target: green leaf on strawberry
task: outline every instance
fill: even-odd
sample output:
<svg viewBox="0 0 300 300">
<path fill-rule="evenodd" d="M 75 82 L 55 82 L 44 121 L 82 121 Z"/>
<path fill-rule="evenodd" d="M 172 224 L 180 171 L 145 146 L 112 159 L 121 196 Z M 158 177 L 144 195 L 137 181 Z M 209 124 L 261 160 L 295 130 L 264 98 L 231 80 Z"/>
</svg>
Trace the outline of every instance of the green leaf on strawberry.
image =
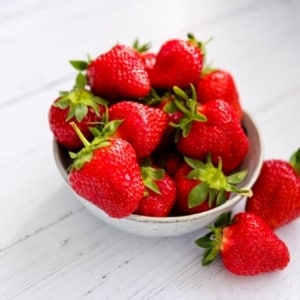
<svg viewBox="0 0 300 300">
<path fill-rule="evenodd" d="M 298 174 L 300 175 L 300 147 L 298 150 L 293 153 L 289 161 L 290 163 Z"/>
<path fill-rule="evenodd" d="M 144 184 L 147 188 L 156 193 L 159 194 L 161 193 L 159 188 L 156 182 L 155 181 L 163 179 L 163 178 L 165 175 L 165 170 L 160 168 L 157 168 L 153 167 L 148 159 L 145 159 L 142 164 L 141 168 L 141 172 Z M 147 190 L 145 193 L 147 194 Z"/>
<path fill-rule="evenodd" d="M 137 52 L 142 53 L 146 52 L 147 51 L 151 48 L 151 44 L 149 43 L 141 44 L 139 40 L 140 39 L 135 39 L 132 46 L 136 51 L 137 49 Z"/>
<path fill-rule="evenodd" d="M 80 72 L 79 72 L 76 77 L 75 83 L 75 87 L 78 89 L 83 89 L 85 88 L 87 84 L 87 80 L 85 75 Z"/>
<path fill-rule="evenodd" d="M 76 77 L 75 84 L 74 88 L 69 92 L 64 91 L 60 92 L 60 99 L 54 104 L 58 107 L 62 109 L 69 109 L 66 120 L 68 122 L 74 117 L 79 122 L 81 122 L 88 112 L 89 107 L 94 111 L 97 116 L 100 116 L 99 109 L 99 105 L 107 106 L 107 101 L 95 95 L 90 91 L 86 87 L 87 83 L 86 76 L 80 72 Z"/>
<path fill-rule="evenodd" d="M 191 191 L 189 194 L 188 201 L 189 208 L 192 208 L 202 204 L 208 197 L 209 204 L 210 208 L 215 200 L 217 206 L 221 205 L 226 201 L 227 197 L 227 193 L 233 192 L 242 195 L 247 196 L 251 196 L 252 193 L 250 189 L 243 188 L 239 188 L 237 185 L 246 177 L 247 171 L 240 171 L 231 175 L 227 176 L 223 173 L 222 168 L 222 162 L 220 158 L 217 168 L 213 164 L 210 155 L 208 155 L 206 163 L 205 163 L 200 160 L 193 159 L 188 157 L 184 157 L 185 161 L 192 169 L 186 178 L 198 180 L 199 182 Z"/>
<path fill-rule="evenodd" d="M 77 70 L 79 71 L 83 71 L 87 69 L 89 62 L 84 61 L 80 60 L 73 60 L 69 61 L 72 66 Z"/>
<path fill-rule="evenodd" d="M 194 85 L 190 84 L 190 89 L 191 95 L 188 95 L 187 92 L 176 86 L 173 87 L 173 91 L 176 97 L 174 103 L 179 111 L 181 111 L 183 115 L 177 124 L 171 123 L 170 125 L 178 129 L 175 139 L 177 141 L 179 137 L 179 131 L 181 131 L 183 138 L 189 135 L 190 130 L 192 122 L 196 121 L 197 122 L 206 122 L 206 116 L 202 114 L 198 111 L 198 104 L 197 97 Z"/>
<path fill-rule="evenodd" d="M 70 169 L 74 169 L 78 170 L 82 168 L 84 164 L 91 161 L 93 157 L 93 150 L 103 147 L 107 147 L 110 143 L 108 135 L 103 135 L 99 129 L 97 136 L 96 135 L 92 142 L 89 142 L 82 133 L 78 127 L 75 122 L 70 122 L 70 124 L 82 142 L 84 146 L 80 151 L 76 153 L 74 152 L 69 152 L 70 157 L 73 159 L 73 162 L 70 168 Z M 92 131 L 95 135 L 96 131 L 96 128 L 95 127 Z"/>
</svg>

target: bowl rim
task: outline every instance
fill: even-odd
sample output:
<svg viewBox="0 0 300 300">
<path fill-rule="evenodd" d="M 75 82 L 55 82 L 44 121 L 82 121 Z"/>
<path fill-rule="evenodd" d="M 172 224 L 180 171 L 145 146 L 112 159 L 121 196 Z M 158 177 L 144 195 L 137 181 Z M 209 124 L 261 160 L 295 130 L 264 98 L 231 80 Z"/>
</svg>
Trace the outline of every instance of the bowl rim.
<svg viewBox="0 0 300 300">
<path fill-rule="evenodd" d="M 167 223 L 178 223 L 183 222 L 190 221 L 203 218 L 211 214 L 231 208 L 234 203 L 238 203 L 244 196 L 236 194 L 233 197 L 229 198 L 226 202 L 221 205 L 208 210 L 202 212 L 179 216 L 156 217 L 150 216 L 146 216 L 134 214 L 130 214 L 129 216 L 122 218 L 130 221 L 146 223 Z M 252 127 L 255 129 L 254 133 L 256 139 L 258 143 L 257 145 L 260 150 L 260 154 L 257 162 L 250 178 L 247 184 L 243 187 L 247 188 L 251 188 L 257 179 L 260 173 L 264 158 L 264 151 L 262 141 L 257 127 L 248 113 L 244 110 L 243 115 L 242 123 L 251 123 Z M 68 179 L 68 174 L 63 164 L 60 155 L 61 147 L 57 141 L 53 137 L 53 147 L 54 159 L 57 167 L 60 173 L 65 181 L 69 186 Z M 102 209 L 95 205 L 91 202 L 79 196 L 83 201 L 87 201 L 91 205 L 98 209 Z"/>
</svg>

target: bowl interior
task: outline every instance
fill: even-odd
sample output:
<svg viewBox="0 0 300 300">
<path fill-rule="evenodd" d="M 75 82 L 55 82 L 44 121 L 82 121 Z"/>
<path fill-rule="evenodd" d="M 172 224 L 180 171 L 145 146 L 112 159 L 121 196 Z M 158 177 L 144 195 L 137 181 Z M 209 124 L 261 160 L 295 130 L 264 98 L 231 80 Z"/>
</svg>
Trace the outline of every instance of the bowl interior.
<svg viewBox="0 0 300 300">
<path fill-rule="evenodd" d="M 127 232 L 147 236 L 173 236 L 188 233 L 199 229 L 214 222 L 221 213 L 229 211 L 239 202 L 243 199 L 243 196 L 233 194 L 230 199 L 220 206 L 210 210 L 201 213 L 183 216 L 172 216 L 163 218 L 143 216 L 132 214 L 126 218 L 120 219 L 111 218 L 99 208 L 83 198 L 79 196 L 74 192 L 75 195 L 84 206 L 99 218 L 110 225 Z M 238 169 L 242 170 L 247 169 L 248 171 L 247 176 L 240 185 L 247 188 L 252 187 L 259 175 L 263 161 L 263 148 L 258 130 L 250 116 L 245 111 L 242 123 L 249 140 L 250 146 L 249 150 L 243 162 Z M 53 143 L 53 149 L 55 162 L 60 173 L 68 184 L 68 174 L 67 170 L 71 163 L 68 151 L 54 140 Z"/>
</svg>

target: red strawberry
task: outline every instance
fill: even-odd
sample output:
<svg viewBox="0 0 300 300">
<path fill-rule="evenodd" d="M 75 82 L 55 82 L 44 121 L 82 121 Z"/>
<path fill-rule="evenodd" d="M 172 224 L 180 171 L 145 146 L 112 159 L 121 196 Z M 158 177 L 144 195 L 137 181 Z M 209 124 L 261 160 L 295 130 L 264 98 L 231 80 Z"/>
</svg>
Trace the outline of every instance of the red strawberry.
<svg viewBox="0 0 300 300">
<path fill-rule="evenodd" d="M 151 85 L 154 88 L 165 89 L 169 89 L 176 85 L 182 88 L 187 88 L 191 84 L 196 84 L 199 80 L 203 64 L 203 54 L 201 49 L 201 45 L 192 35 L 188 35 L 189 39 L 185 40 L 175 39 L 169 40 L 163 44 L 157 54 L 155 64 L 151 72 L 149 73 Z"/>
<path fill-rule="evenodd" d="M 159 98 L 158 102 L 155 107 L 157 107 L 164 111 L 168 116 L 168 127 L 167 127 L 161 140 L 161 142 L 157 148 L 157 152 L 161 153 L 164 152 L 173 151 L 171 150 L 175 148 L 174 142 L 175 140 L 174 136 L 175 134 L 175 130 L 172 124 L 177 124 L 180 120 L 182 116 L 182 112 L 177 108 L 174 102 L 175 102 L 175 95 L 170 93 L 166 93 L 166 94 Z M 155 104 L 155 100 L 153 100 L 154 102 Z M 151 104 L 151 99 L 150 102 Z"/>
<path fill-rule="evenodd" d="M 230 192 L 238 193 L 238 194 L 251 196 L 251 191 L 248 189 L 241 189 L 237 187 L 237 184 L 241 182 L 246 175 L 245 171 L 238 172 L 226 177 L 221 168 L 221 160 L 216 168 L 212 163 L 209 156 L 206 164 L 201 161 L 185 157 L 185 162 L 177 170 L 175 174 L 174 179 L 177 189 L 177 206 L 182 213 L 189 214 L 202 212 L 214 207 L 222 204 L 229 198 Z"/>
<path fill-rule="evenodd" d="M 138 98 L 146 96 L 150 91 L 150 83 L 147 71 L 146 72 L 145 64 L 143 60 L 135 49 L 122 45 L 118 44 L 107 52 L 100 55 L 87 66 L 87 78 L 93 92 L 99 95 L 112 100 L 123 98 Z"/>
<path fill-rule="evenodd" d="M 156 60 L 156 53 L 150 52 L 146 52 L 141 55 L 141 56 L 145 64 L 146 70 L 148 73 L 151 72 L 155 64 Z"/>
<path fill-rule="evenodd" d="M 157 167 L 146 164 L 142 166 L 142 175 L 146 189 L 143 197 L 140 202 L 139 206 L 136 213 L 141 215 L 157 217 L 167 217 L 170 213 L 173 207 L 175 201 L 176 193 L 176 189 L 175 184 L 173 180 L 164 170 Z"/>
<path fill-rule="evenodd" d="M 168 174 L 172 176 L 175 175 L 176 172 L 183 162 L 183 157 L 176 152 L 170 150 L 162 154 L 158 154 L 156 159 L 159 165 L 160 166 L 164 169 L 165 169 Z"/>
<path fill-rule="evenodd" d="M 252 212 L 260 216 L 274 229 L 291 222 L 300 216 L 300 177 L 291 164 L 286 161 L 278 159 L 273 159 L 264 161 L 260 175 L 253 187 L 253 197 L 247 199 L 246 207 L 246 211 Z M 294 155 L 295 159 L 297 154 L 300 158 L 300 149 Z"/>
<path fill-rule="evenodd" d="M 158 107 L 168 114 L 169 120 L 169 122 L 171 122 L 175 124 L 177 124 L 181 118 L 183 114 L 182 113 L 177 107 L 175 103 L 175 100 L 176 96 L 172 93 L 168 93 L 162 97 L 157 105 L 157 107 Z"/>
<path fill-rule="evenodd" d="M 203 104 L 215 100 L 220 99 L 230 104 L 234 109 L 238 115 L 239 119 L 242 119 L 243 112 L 239 98 L 239 96 L 234 79 L 230 73 L 224 70 L 220 69 L 214 69 L 204 73 L 196 86 L 198 101 Z"/>
<path fill-rule="evenodd" d="M 143 158 L 149 156 L 157 147 L 168 125 L 168 115 L 161 110 L 141 103 L 130 101 L 122 101 L 112 105 L 109 109 L 109 120 L 123 120 L 117 130 L 116 135 L 126 140 L 131 143 L 139 158 Z"/>
<path fill-rule="evenodd" d="M 85 139 L 77 128 L 73 125 L 77 133 L 81 138 L 85 146 L 81 151 L 76 154 L 71 152 L 71 156 L 74 160 L 69 176 L 69 182 L 72 188 L 76 193 L 100 208 L 110 216 L 116 218 L 121 218 L 126 217 L 136 210 L 143 195 L 144 191 L 144 186 L 135 152 L 131 145 L 125 140 L 117 138 L 96 138 L 90 143 Z"/>
<path fill-rule="evenodd" d="M 240 275 L 255 275 L 267 272 L 284 269 L 288 264 L 290 260 L 289 250 L 286 245 L 272 230 L 262 218 L 254 214 L 246 212 L 242 212 L 238 214 L 229 222 L 229 215 L 223 215 L 216 221 L 215 226 L 210 227 L 212 231 L 207 234 L 203 237 L 195 241 L 197 245 L 206 249 L 202 262 L 203 265 L 208 265 L 214 260 L 219 252 L 220 252 L 223 263 L 226 269 L 235 274 Z"/>
<path fill-rule="evenodd" d="M 150 47 L 150 45 L 149 43 L 143 44 L 141 45 L 138 40 L 137 38 L 134 42 L 133 47 L 137 51 L 144 62 L 145 63 L 146 71 L 149 72 L 152 70 L 156 61 L 156 53 L 152 52 L 149 51 Z"/>
<path fill-rule="evenodd" d="M 202 160 L 206 158 L 207 154 L 210 153 L 214 164 L 218 163 L 220 157 L 223 164 L 223 171 L 226 173 L 230 172 L 237 168 L 247 154 L 249 146 L 249 142 L 247 137 L 233 108 L 226 102 L 222 100 L 211 101 L 202 105 L 197 102 L 194 89 L 192 85 L 192 94 L 191 99 L 181 90 L 177 88 L 174 89 L 177 94 L 182 96 L 183 101 L 188 104 L 181 103 L 177 107 L 187 106 L 183 109 L 184 115 L 177 126 L 181 131 L 178 138 L 177 147 L 179 152 L 186 156 Z"/>
<path fill-rule="evenodd" d="M 85 89 L 86 79 L 80 72 L 76 80 L 75 88 L 70 92 L 62 92 L 60 97 L 54 101 L 49 110 L 48 119 L 51 131 L 58 142 L 70 150 L 76 150 L 83 146 L 81 141 L 69 123 L 74 121 L 89 141 L 93 138 L 89 128 L 100 122 L 105 108 L 106 102 L 98 97 L 94 96 L 91 92 Z"/>
</svg>

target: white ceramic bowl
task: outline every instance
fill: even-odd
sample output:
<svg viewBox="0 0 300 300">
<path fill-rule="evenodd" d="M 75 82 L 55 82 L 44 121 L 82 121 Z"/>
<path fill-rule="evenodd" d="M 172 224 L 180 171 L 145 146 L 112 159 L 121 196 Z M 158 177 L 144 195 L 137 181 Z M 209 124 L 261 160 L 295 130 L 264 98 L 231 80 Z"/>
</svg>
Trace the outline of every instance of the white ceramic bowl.
<svg viewBox="0 0 300 300">
<path fill-rule="evenodd" d="M 74 192 L 75 195 L 83 205 L 97 217 L 108 224 L 126 232 L 146 236 L 155 236 L 159 237 L 170 236 L 175 236 L 193 232 L 213 223 L 220 214 L 231 211 L 244 197 L 239 195 L 234 195 L 222 205 L 204 212 L 185 216 L 172 216 L 163 218 L 142 216 L 133 214 L 126 218 L 118 219 L 109 217 L 104 211 L 94 205 L 90 202 L 79 196 Z M 250 189 L 259 175 L 263 161 L 263 148 L 258 130 L 250 116 L 244 112 L 243 124 L 248 136 L 250 144 L 250 149 L 240 168 L 242 170 L 247 169 L 248 173 L 241 185 Z M 71 162 L 67 152 L 55 140 L 53 146 L 55 162 L 61 174 L 68 184 L 68 178 L 67 169 Z"/>
</svg>

